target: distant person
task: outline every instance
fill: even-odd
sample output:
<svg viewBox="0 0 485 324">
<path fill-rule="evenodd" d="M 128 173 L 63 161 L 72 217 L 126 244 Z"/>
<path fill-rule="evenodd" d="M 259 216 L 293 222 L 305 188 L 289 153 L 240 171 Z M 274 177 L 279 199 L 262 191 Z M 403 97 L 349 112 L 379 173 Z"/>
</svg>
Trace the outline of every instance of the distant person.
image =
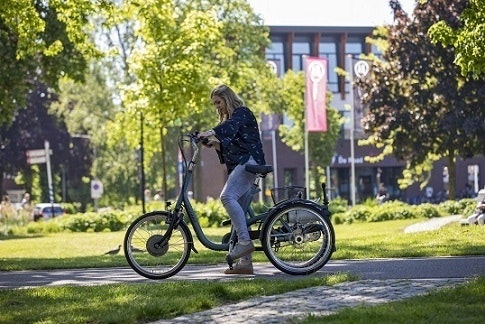
<svg viewBox="0 0 485 324">
<path fill-rule="evenodd" d="M 154 196 L 153 195 L 153 200 L 158 201 L 163 201 L 163 195 L 161 190 L 157 190 Z"/>
<path fill-rule="evenodd" d="M 151 199 L 151 193 L 150 189 L 145 189 L 144 192 L 144 198 L 145 202 L 149 202 Z"/>
<path fill-rule="evenodd" d="M 477 197 L 477 206 L 475 212 L 475 213 L 468 217 L 468 224 L 470 225 L 474 225 L 476 224 L 481 225 L 485 225 L 485 189 L 479 191 L 479 193 Z"/>
<path fill-rule="evenodd" d="M 382 182 L 381 184 L 380 182 L 378 192 L 376 198 L 379 204 L 381 204 L 387 200 L 389 196 L 387 190 Z"/>
<path fill-rule="evenodd" d="M 462 197 L 463 198 L 471 198 L 475 197 L 475 193 L 472 187 L 469 183 L 467 183 L 463 192 Z"/>
<path fill-rule="evenodd" d="M 25 192 L 23 198 L 21 202 L 21 205 L 23 209 L 29 209 L 31 204 L 30 199 L 30 194 L 27 192 Z"/>
<path fill-rule="evenodd" d="M 10 202 L 9 196 L 8 195 L 4 195 L 1 202 L 0 207 L 0 217 L 5 223 L 6 221 L 11 220 L 16 216 L 16 212 L 14 207 Z"/>
<path fill-rule="evenodd" d="M 433 187 L 429 186 L 427 187 L 426 188 L 426 196 L 427 202 L 432 202 L 434 194 L 434 190 Z"/>
</svg>

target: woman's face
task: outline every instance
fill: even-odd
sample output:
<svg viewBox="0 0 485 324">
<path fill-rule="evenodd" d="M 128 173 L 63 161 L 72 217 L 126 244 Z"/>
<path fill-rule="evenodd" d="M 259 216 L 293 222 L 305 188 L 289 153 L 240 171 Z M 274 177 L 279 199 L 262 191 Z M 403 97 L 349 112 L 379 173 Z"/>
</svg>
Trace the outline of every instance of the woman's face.
<svg viewBox="0 0 485 324">
<path fill-rule="evenodd" d="M 216 95 L 215 94 L 212 98 L 212 100 L 214 107 L 219 111 L 217 112 L 221 115 L 226 115 L 228 111 L 227 108 L 226 102 L 220 97 Z"/>
</svg>

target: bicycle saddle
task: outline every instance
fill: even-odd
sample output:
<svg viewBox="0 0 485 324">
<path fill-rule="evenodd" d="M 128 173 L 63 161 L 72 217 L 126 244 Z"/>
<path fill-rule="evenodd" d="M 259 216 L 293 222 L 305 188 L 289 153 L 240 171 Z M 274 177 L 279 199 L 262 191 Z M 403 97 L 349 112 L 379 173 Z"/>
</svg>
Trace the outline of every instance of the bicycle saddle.
<svg viewBox="0 0 485 324">
<path fill-rule="evenodd" d="M 260 174 L 263 176 L 273 171 L 273 166 L 271 165 L 245 165 L 245 170 L 248 172 L 256 174 Z"/>
</svg>

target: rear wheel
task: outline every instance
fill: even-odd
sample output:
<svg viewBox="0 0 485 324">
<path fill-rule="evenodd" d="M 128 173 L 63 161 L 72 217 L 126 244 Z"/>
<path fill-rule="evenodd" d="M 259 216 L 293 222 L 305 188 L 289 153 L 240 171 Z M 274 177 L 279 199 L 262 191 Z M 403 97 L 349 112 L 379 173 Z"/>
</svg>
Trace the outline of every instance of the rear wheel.
<svg viewBox="0 0 485 324">
<path fill-rule="evenodd" d="M 329 260 L 334 250 L 335 238 L 334 230 L 329 218 L 321 213 L 320 207 L 302 202 L 294 202 L 293 204 L 281 207 L 271 214 L 265 223 L 263 228 L 262 239 L 263 250 L 270 261 L 276 268 L 286 273 L 294 275 L 303 275 L 312 273 L 323 267 Z"/>
<path fill-rule="evenodd" d="M 161 240 L 168 229 L 171 215 L 170 212 L 160 211 L 145 214 L 141 216 L 132 223 L 125 234 L 124 243 L 124 248 L 125 256 L 130 266 L 139 274 L 150 279 L 164 279 L 172 276 L 179 272 L 187 263 L 192 247 L 191 236 L 190 232 L 185 223 L 179 224 L 173 231 L 171 236 L 166 240 Z"/>
</svg>

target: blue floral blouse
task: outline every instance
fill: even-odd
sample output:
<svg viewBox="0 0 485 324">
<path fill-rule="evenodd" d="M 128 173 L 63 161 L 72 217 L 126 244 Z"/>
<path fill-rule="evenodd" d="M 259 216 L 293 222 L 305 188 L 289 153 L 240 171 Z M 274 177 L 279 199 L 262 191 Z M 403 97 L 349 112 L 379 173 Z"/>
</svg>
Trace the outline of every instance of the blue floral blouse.
<svg viewBox="0 0 485 324">
<path fill-rule="evenodd" d="M 231 118 L 224 121 L 213 129 L 216 137 L 220 142 L 221 151 L 217 151 L 221 163 L 225 163 L 229 174 L 238 164 L 245 164 L 249 159 L 252 156 L 257 163 L 261 165 L 266 164 L 258 126 L 255 116 L 249 108 L 243 106 L 235 109 Z"/>
</svg>

